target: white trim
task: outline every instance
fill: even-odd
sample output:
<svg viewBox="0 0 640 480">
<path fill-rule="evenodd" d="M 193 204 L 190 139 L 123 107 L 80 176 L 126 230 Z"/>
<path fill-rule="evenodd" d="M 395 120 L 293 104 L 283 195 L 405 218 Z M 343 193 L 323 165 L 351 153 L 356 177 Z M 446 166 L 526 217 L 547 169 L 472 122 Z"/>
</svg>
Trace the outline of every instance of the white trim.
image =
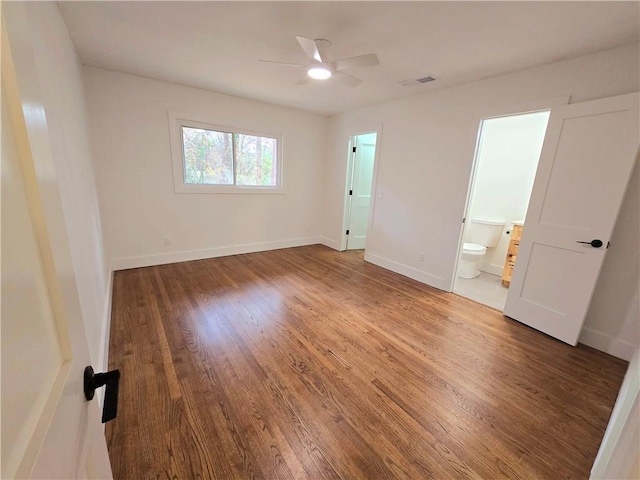
<svg viewBox="0 0 640 480">
<path fill-rule="evenodd" d="M 383 128 L 383 124 L 379 124 L 375 128 L 367 129 L 360 129 L 359 133 L 354 133 L 348 136 L 348 143 L 345 184 L 343 192 L 343 210 L 340 246 L 338 251 L 345 251 L 347 247 L 347 238 L 346 231 L 349 220 L 348 192 L 350 188 L 350 184 L 352 176 L 353 164 L 354 158 L 352 150 L 355 145 L 354 141 L 357 136 L 376 133 L 376 141 L 374 157 L 374 166 L 372 178 L 371 193 L 371 199 L 367 229 L 367 242 L 370 243 L 372 233 L 373 221 L 377 196 L 377 186 Z"/>
<path fill-rule="evenodd" d="M 549 110 L 554 107 L 562 106 L 570 104 L 571 95 L 560 96 L 544 99 L 534 100 L 521 103 L 480 109 L 476 113 L 476 117 L 480 120 L 502 117 L 506 117 L 529 114 L 540 111 Z"/>
<path fill-rule="evenodd" d="M 174 193 L 203 194 L 282 194 L 286 193 L 284 189 L 284 142 L 282 134 L 239 127 L 231 125 L 223 125 L 223 122 L 202 115 L 183 113 L 170 110 L 168 112 L 171 158 L 174 186 Z M 200 128 L 213 131 L 271 138 L 276 140 L 276 149 L 277 177 L 276 186 L 241 186 L 235 185 L 235 168 L 234 172 L 234 185 L 187 184 L 184 179 L 185 175 L 182 135 L 180 133 L 182 127 Z"/>
<path fill-rule="evenodd" d="M 320 239 L 320 243 L 328 247 L 338 251 L 341 251 L 340 246 L 340 242 L 326 237 L 321 237 Z"/>
<path fill-rule="evenodd" d="M 97 372 L 107 372 L 109 369 L 109 352 L 110 332 L 112 305 L 113 283 L 113 269 L 110 265 L 105 294 L 104 296 L 105 300 L 103 311 L 98 362 L 99 363 L 95 366 Z M 97 399 L 100 410 L 103 408 L 104 394 L 104 389 L 97 389 Z M 105 425 L 103 423 L 103 430 Z"/>
<path fill-rule="evenodd" d="M 503 272 L 504 266 L 505 265 L 500 265 L 485 263 L 481 263 L 477 266 L 479 270 L 494 275 L 499 276 L 501 277 Z"/>
<path fill-rule="evenodd" d="M 581 330 L 578 342 L 614 356 L 623 360 L 630 361 L 637 347 L 634 345 L 623 340 L 601 332 L 597 331 L 585 326 Z"/>
<path fill-rule="evenodd" d="M 599 450 L 591 470 L 590 479 L 634 478 L 632 470 L 638 461 L 639 419 L 640 373 L 640 351 L 636 350 L 632 356 L 631 360 L 621 387 Z"/>
<path fill-rule="evenodd" d="M 371 189 L 371 198 L 367 228 L 367 242 L 370 246 L 373 238 L 373 226 L 375 211 L 377 204 L 377 188 L 381 151 L 381 147 L 383 139 L 383 124 L 380 124 L 378 128 L 375 130 L 376 134 L 376 143 L 374 157 L 374 165 Z"/>
<path fill-rule="evenodd" d="M 108 365 L 109 347 L 111 319 L 113 284 L 113 268 L 110 266 L 108 276 L 106 289 L 104 299 L 105 297 L 105 304 L 103 310 L 102 325 L 100 341 L 99 363 L 96 371 L 108 371 Z"/>
<path fill-rule="evenodd" d="M 378 266 L 418 281 L 441 290 L 445 290 L 445 280 L 444 278 L 427 273 L 408 266 L 380 256 L 365 252 L 364 260 L 369 262 Z"/>
<path fill-rule="evenodd" d="M 198 250 L 174 252 L 170 253 L 132 257 L 116 259 L 112 260 L 112 267 L 114 271 L 158 265 L 211 258 L 272 250 L 302 246 L 317 244 L 321 243 L 321 237 L 307 237 L 295 239 L 239 245 L 220 247 Z"/>
<path fill-rule="evenodd" d="M 355 165 L 353 148 L 357 146 L 356 141 L 357 135 L 349 136 L 346 167 L 347 168 L 344 192 L 343 205 L 343 214 L 341 236 L 340 246 L 339 251 L 345 251 L 347 247 L 348 237 L 346 234 L 347 227 L 350 221 L 351 201 L 350 195 L 347 194 L 351 187 L 352 182 L 354 163 Z"/>
</svg>

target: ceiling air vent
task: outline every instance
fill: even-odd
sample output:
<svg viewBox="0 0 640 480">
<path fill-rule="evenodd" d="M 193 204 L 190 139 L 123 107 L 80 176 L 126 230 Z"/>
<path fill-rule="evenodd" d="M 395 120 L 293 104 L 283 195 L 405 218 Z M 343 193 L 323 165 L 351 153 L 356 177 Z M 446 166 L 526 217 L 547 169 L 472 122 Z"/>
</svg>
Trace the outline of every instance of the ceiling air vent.
<svg viewBox="0 0 640 480">
<path fill-rule="evenodd" d="M 436 78 L 432 76 L 426 76 L 420 78 L 407 80 L 400 82 L 398 82 L 402 85 L 407 87 L 426 83 L 431 82 L 436 80 Z"/>
</svg>

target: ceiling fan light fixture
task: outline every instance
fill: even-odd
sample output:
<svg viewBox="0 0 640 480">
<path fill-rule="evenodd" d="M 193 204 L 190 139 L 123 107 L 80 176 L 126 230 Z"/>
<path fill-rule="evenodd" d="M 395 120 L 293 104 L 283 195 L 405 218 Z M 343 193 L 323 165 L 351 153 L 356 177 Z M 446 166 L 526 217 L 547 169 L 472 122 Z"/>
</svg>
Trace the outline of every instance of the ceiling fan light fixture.
<svg viewBox="0 0 640 480">
<path fill-rule="evenodd" d="M 331 70 L 327 67 L 323 65 L 313 65 L 309 67 L 307 72 L 308 76 L 314 79 L 322 80 L 330 78 L 332 74 Z"/>
</svg>

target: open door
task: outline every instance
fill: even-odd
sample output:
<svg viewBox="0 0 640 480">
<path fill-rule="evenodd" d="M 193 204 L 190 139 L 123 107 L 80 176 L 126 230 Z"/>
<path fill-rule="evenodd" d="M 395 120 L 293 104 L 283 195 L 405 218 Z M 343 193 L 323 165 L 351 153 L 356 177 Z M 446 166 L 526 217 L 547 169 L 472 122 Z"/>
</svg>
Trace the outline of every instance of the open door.
<svg viewBox="0 0 640 480">
<path fill-rule="evenodd" d="M 28 20 L 22 5 L 12 6 L 8 15 L 3 4 L 2 43 L 2 167 L 1 171 L 2 249 L 2 339 L 2 439 L 1 478 L 112 478 L 97 402 L 86 402 L 83 391 L 83 372 L 90 362 L 89 353 L 54 166 L 51 157 L 49 122 L 40 95 L 37 67 L 29 37 Z"/>
<path fill-rule="evenodd" d="M 572 345 L 577 342 L 638 152 L 639 140 L 639 105 L 640 97 L 638 93 L 553 108 L 551 114 L 526 218 L 524 231 L 504 312 L 508 316 Z"/>
<path fill-rule="evenodd" d="M 370 212 L 372 187 L 374 167 L 377 133 L 369 133 L 355 136 L 353 140 L 351 174 L 349 185 L 348 200 L 349 204 L 347 230 L 347 250 L 360 249 L 365 249 Z"/>
</svg>

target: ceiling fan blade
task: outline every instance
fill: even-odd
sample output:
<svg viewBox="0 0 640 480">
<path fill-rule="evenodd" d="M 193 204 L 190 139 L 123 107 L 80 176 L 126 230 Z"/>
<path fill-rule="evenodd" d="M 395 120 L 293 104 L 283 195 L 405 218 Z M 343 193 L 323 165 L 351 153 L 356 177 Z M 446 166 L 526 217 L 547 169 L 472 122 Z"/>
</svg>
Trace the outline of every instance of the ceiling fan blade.
<svg viewBox="0 0 640 480">
<path fill-rule="evenodd" d="M 296 36 L 296 38 L 308 57 L 313 60 L 320 62 L 322 62 L 322 58 L 314 40 L 299 36 Z"/>
<path fill-rule="evenodd" d="M 304 65 L 287 62 L 284 62 L 268 60 L 259 60 L 259 62 L 266 63 L 278 64 L 280 65 L 297 67 L 301 67 Z"/>
<path fill-rule="evenodd" d="M 315 41 L 316 47 L 320 57 L 321 62 L 325 63 L 329 62 L 328 50 L 331 45 L 329 41 L 325 39 L 316 39 Z"/>
<path fill-rule="evenodd" d="M 330 77 L 352 87 L 354 87 L 362 83 L 362 80 L 358 78 L 348 74 L 341 72 L 336 72 Z"/>
<path fill-rule="evenodd" d="M 374 66 L 379 65 L 379 60 L 376 54 L 371 53 L 369 54 L 361 55 L 338 60 L 334 61 L 334 69 L 337 71 L 341 71 L 347 69 L 361 67 Z"/>
</svg>

